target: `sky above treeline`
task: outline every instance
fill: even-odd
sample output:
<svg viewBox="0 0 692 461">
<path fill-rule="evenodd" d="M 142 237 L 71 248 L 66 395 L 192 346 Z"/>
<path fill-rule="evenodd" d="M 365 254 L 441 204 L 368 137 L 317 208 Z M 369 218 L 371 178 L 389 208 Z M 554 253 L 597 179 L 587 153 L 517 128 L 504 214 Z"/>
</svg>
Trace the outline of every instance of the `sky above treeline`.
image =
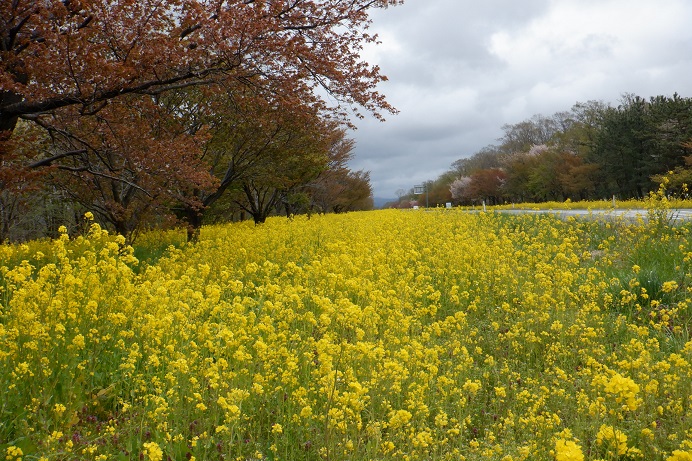
<svg viewBox="0 0 692 461">
<path fill-rule="evenodd" d="M 371 31 L 379 34 L 381 44 L 364 50 L 363 59 L 379 66 L 389 79 L 378 88 L 401 113 L 387 116 L 384 124 L 369 116 L 357 122 L 358 129 L 350 134 L 357 142 L 351 167 L 370 171 L 375 197 L 396 197 L 397 189 L 407 190 L 426 180 L 433 180 L 448 169 L 455 160 L 473 155 L 484 147 L 496 143 L 503 134 L 502 125 L 522 122 L 537 114 L 548 116 L 560 111 L 569 111 L 576 102 L 599 100 L 617 106 L 623 94 L 629 93 L 644 97 L 678 94 L 692 98 L 692 0 L 485 0 L 481 2 L 465 0 L 407 0 L 403 5 L 374 12 Z"/>
</svg>

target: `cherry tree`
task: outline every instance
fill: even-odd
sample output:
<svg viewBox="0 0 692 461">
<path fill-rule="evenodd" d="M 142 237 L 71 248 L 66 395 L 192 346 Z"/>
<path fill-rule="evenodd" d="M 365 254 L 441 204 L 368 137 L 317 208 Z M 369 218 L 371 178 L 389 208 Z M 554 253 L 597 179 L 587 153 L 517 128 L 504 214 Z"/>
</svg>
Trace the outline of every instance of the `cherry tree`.
<svg viewBox="0 0 692 461">
<path fill-rule="evenodd" d="M 228 81 L 243 81 L 255 86 L 272 83 L 275 90 L 290 92 L 302 88 L 320 86 L 331 95 L 349 105 L 357 105 L 375 113 L 392 109 L 374 87 L 384 78 L 377 67 L 362 61 L 358 55 L 364 44 L 376 41 L 376 36 L 368 33 L 370 9 L 400 3 L 400 0 L 331 0 L 313 1 L 291 0 L 3 0 L 0 4 L 0 88 L 0 131 L 6 135 L 14 129 L 18 117 L 30 118 L 49 111 L 77 105 L 83 114 L 98 112 L 111 100 L 128 94 L 155 95 L 182 87 Z"/>
</svg>

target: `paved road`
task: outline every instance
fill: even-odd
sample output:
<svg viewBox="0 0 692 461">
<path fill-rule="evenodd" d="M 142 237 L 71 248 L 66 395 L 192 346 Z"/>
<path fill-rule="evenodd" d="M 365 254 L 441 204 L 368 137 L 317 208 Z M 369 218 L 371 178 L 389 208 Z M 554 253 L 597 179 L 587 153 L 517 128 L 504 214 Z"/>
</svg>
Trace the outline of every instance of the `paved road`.
<svg viewBox="0 0 692 461">
<path fill-rule="evenodd" d="M 589 210 L 582 209 L 568 210 L 541 210 L 519 209 L 511 209 L 507 210 L 496 210 L 499 212 L 513 214 L 542 213 L 548 213 L 566 217 L 569 216 L 582 216 L 586 217 L 591 216 L 607 218 L 617 218 L 622 217 L 634 220 L 640 217 L 646 220 L 648 217 L 648 210 L 644 209 L 611 209 Z M 688 221 L 692 219 L 692 209 L 681 209 L 679 210 L 670 210 L 671 221 Z"/>
</svg>

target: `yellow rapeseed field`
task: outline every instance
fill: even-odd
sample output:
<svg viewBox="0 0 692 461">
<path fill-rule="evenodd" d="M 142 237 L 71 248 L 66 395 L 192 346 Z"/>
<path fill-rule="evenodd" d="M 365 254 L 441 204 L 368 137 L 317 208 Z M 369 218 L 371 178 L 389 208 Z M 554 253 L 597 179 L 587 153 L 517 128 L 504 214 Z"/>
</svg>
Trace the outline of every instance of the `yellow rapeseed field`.
<svg viewBox="0 0 692 461">
<path fill-rule="evenodd" d="M 259 227 L 246 223 L 204 228 L 199 243 L 172 246 L 159 257 L 138 262 L 131 247 L 94 224 L 80 237 L 0 247 L 0 459 L 8 460 L 465 460 L 692 460 L 692 344 L 690 340 L 692 252 L 688 225 L 673 227 L 660 223 L 562 220 L 550 215 L 515 216 L 447 210 L 430 212 L 393 210 L 339 215 L 271 219 Z M 139 247 L 160 244 L 167 235 L 159 232 L 143 236 Z"/>
</svg>

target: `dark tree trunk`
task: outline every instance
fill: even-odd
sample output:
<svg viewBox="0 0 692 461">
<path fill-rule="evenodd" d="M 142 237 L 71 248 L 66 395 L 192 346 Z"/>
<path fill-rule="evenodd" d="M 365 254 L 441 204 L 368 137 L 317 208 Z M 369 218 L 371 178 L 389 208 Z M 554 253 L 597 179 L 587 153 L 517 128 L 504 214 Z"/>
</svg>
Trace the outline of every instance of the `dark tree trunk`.
<svg viewBox="0 0 692 461">
<path fill-rule="evenodd" d="M 125 237 L 129 239 L 129 231 L 128 227 L 129 227 L 127 222 L 123 220 L 118 220 L 113 222 L 114 230 L 115 228 L 116 233 Z"/>
<path fill-rule="evenodd" d="M 267 216 L 267 214 L 262 212 L 257 212 L 259 213 L 253 214 L 253 218 L 254 222 L 256 225 L 265 223 Z"/>
<path fill-rule="evenodd" d="M 193 208 L 187 208 L 185 211 L 185 219 L 187 223 L 186 229 L 187 231 L 187 242 L 198 242 L 203 220 L 203 211 Z"/>
<path fill-rule="evenodd" d="M 8 114 L 4 109 L 14 104 L 20 103 L 24 99 L 22 95 L 12 91 L 0 90 L 0 142 L 9 139 L 17 124 L 19 114 L 14 113 Z M 14 78 L 16 82 L 23 84 L 27 84 L 29 80 L 29 76 L 27 73 L 10 69 L 10 73 Z M 0 150 L 0 156 L 2 153 Z"/>
<path fill-rule="evenodd" d="M 16 126 L 18 119 L 18 115 L 10 115 L 1 110 L 5 107 L 15 103 L 21 102 L 22 98 L 21 95 L 7 91 L 0 91 L 0 141 L 8 140 L 12 134 Z"/>
</svg>

